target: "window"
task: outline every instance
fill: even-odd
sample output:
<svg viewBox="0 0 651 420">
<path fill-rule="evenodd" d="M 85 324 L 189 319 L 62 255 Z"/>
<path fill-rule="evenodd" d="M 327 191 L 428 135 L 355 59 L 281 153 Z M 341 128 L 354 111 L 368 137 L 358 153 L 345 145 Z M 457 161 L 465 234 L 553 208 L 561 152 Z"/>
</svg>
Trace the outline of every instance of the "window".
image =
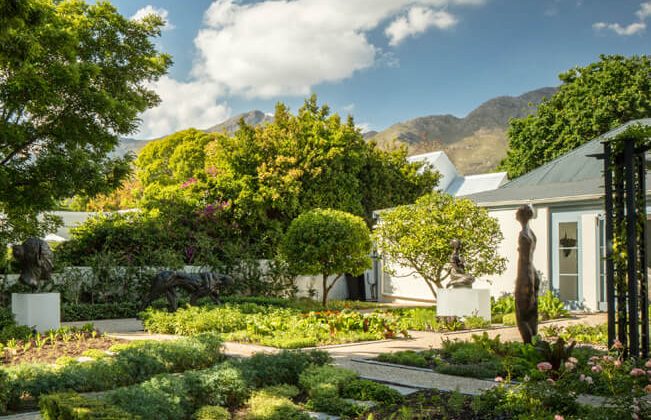
<svg viewBox="0 0 651 420">
<path fill-rule="evenodd" d="M 579 278 L 578 243 L 578 222 L 560 222 L 558 225 L 558 254 L 559 293 L 559 297 L 564 301 L 579 301 L 579 293 L 578 282 Z"/>
</svg>

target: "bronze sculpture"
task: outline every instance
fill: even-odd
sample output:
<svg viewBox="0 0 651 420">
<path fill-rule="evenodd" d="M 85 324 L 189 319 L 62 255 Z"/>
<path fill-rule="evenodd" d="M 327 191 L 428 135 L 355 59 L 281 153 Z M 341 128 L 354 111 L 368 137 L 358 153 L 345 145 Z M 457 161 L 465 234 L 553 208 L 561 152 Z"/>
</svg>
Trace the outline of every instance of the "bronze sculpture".
<svg viewBox="0 0 651 420">
<path fill-rule="evenodd" d="M 475 278 L 471 275 L 465 272 L 465 262 L 460 254 L 461 242 L 457 239 L 453 239 L 450 243 L 453 249 L 453 252 L 450 257 L 450 280 L 447 285 L 447 288 L 472 288 Z"/>
<path fill-rule="evenodd" d="M 164 270 L 157 273 L 152 280 L 150 291 L 147 298 L 143 302 L 140 309 L 143 309 L 150 305 L 153 301 L 164 295 L 167 299 L 168 303 L 168 307 L 171 312 L 177 311 L 178 305 L 178 298 L 176 289 L 180 288 L 186 291 L 190 294 L 190 305 L 196 305 L 198 299 L 208 295 L 216 304 L 220 303 L 219 295 L 220 289 L 224 286 L 230 285 L 234 282 L 230 276 L 218 273 L 209 272 L 195 273 L 188 273 L 180 271 L 176 271 Z"/>
<path fill-rule="evenodd" d="M 42 281 L 50 281 L 53 268 L 53 254 L 48 244 L 43 240 L 36 237 L 30 237 L 21 244 L 12 246 L 12 254 L 21 270 L 19 280 L 22 283 L 30 287 L 34 291 L 40 290 L 42 286 Z"/>
<path fill-rule="evenodd" d="M 517 275 L 515 283 L 515 298 L 516 320 L 519 331 L 524 343 L 531 343 L 533 337 L 537 335 L 538 317 L 538 295 L 540 284 L 540 277 L 533 264 L 533 255 L 536 244 L 536 236 L 528 225 L 529 220 L 533 218 L 534 213 L 532 205 L 523 205 L 518 208 L 516 212 L 516 218 L 522 227 L 518 237 L 518 254 Z"/>
</svg>

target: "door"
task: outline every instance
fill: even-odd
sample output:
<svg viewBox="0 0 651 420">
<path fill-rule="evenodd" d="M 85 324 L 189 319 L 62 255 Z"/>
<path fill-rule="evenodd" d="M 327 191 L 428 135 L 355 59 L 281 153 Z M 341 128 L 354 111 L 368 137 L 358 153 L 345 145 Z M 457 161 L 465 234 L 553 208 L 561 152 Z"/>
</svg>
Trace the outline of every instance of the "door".
<svg viewBox="0 0 651 420">
<path fill-rule="evenodd" d="M 580 213 L 574 212 L 552 213 L 552 248 L 551 246 L 553 272 L 552 287 L 561 300 L 565 302 L 567 307 L 571 309 L 580 309 L 582 300 L 581 267 L 581 258 L 582 254 L 581 241 Z"/>
</svg>

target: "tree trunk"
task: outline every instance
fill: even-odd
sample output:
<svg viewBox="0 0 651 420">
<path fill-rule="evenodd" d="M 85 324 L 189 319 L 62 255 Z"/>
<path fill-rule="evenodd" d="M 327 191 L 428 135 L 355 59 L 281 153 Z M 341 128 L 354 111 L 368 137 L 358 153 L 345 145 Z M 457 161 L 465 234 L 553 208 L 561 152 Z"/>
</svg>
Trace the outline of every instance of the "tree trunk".
<svg viewBox="0 0 651 420">
<path fill-rule="evenodd" d="M 327 286 L 327 274 L 323 274 L 323 287 L 322 304 L 325 308 L 327 301 L 327 297 L 329 292 L 329 288 Z"/>
</svg>

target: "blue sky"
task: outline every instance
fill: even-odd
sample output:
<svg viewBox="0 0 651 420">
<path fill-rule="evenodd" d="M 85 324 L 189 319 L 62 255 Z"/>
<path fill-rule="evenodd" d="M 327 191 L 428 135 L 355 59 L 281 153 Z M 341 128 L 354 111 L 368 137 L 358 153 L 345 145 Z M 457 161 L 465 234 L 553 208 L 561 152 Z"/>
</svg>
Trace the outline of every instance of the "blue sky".
<svg viewBox="0 0 651 420">
<path fill-rule="evenodd" d="M 517 95 L 536 88 L 557 85 L 559 72 L 598 60 L 599 54 L 651 54 L 651 1 L 629 0 L 289 0 L 245 1 L 223 0 L 111 0 L 123 15 L 136 17 L 151 12 L 162 14 L 169 24 L 156 44 L 173 56 L 175 62 L 168 75 L 154 86 L 164 100 L 160 106 L 142 115 L 143 123 L 136 138 L 156 137 L 189 127 L 206 128 L 236 114 L 254 109 L 272 113 L 275 102 L 282 101 L 295 110 L 312 91 L 339 114 L 353 113 L 357 123 L 368 129 L 381 130 L 397 122 L 424 115 L 441 114 L 465 115 L 485 100 L 502 95 Z"/>
</svg>

